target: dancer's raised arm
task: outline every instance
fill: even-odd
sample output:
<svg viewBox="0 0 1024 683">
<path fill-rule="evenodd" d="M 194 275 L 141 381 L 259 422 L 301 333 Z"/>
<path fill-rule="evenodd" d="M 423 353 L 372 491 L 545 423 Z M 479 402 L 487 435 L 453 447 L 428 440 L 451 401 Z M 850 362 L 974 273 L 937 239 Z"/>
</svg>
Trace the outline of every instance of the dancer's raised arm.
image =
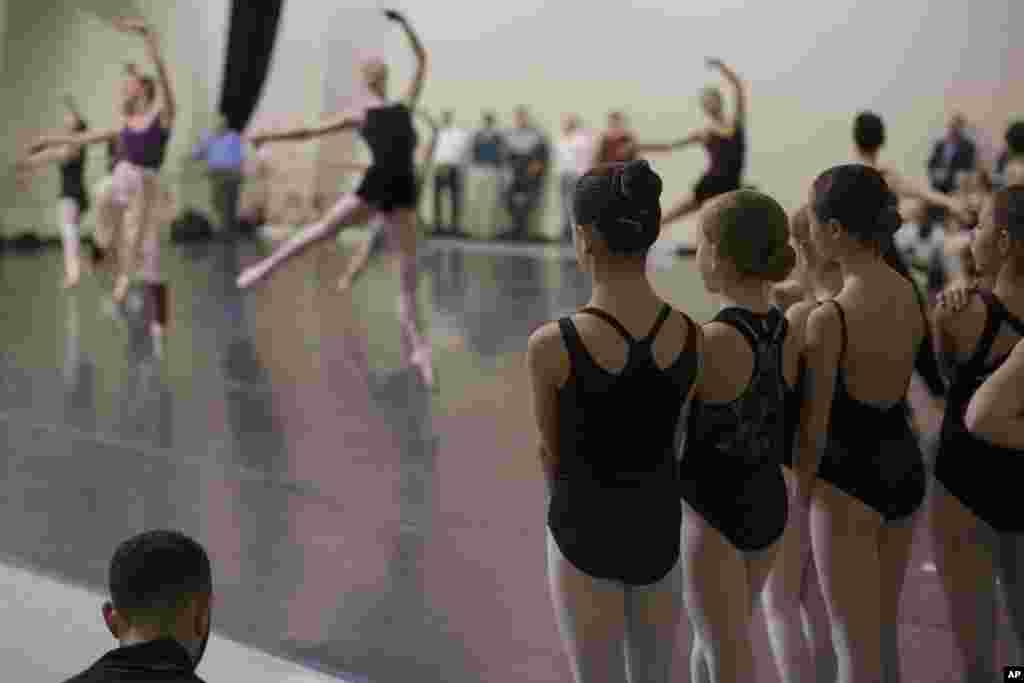
<svg viewBox="0 0 1024 683">
<path fill-rule="evenodd" d="M 732 127 L 734 130 L 745 125 L 747 112 L 747 99 L 744 85 L 737 74 L 720 59 L 709 58 L 706 63 L 709 68 L 717 69 L 733 88 L 735 99 L 735 113 L 732 122 Z"/>
<path fill-rule="evenodd" d="M 57 146 L 34 153 L 29 153 L 15 161 L 15 168 L 19 170 L 26 170 L 53 163 L 62 163 L 67 161 L 72 158 L 74 147 L 70 146 Z"/>
<path fill-rule="evenodd" d="M 83 133 L 75 135 L 48 135 L 37 138 L 30 148 L 30 153 L 35 154 L 53 147 L 65 145 L 78 146 L 83 146 L 116 139 L 120 133 L 120 129 L 109 129 Z"/>
<path fill-rule="evenodd" d="M 898 196 L 918 199 L 928 204 L 942 208 L 957 216 L 959 220 L 967 224 L 974 222 L 975 218 L 972 212 L 957 198 L 930 189 L 908 179 L 892 169 L 879 169 L 892 191 Z"/>
<path fill-rule="evenodd" d="M 386 10 L 385 15 L 388 19 L 397 23 L 401 26 L 409 40 L 417 61 L 416 71 L 412 82 L 404 98 L 406 105 L 415 110 L 425 80 L 427 68 L 427 54 L 418 36 L 405 16 L 394 10 Z"/>
<path fill-rule="evenodd" d="M 168 70 L 160 49 L 155 32 L 143 21 L 139 19 L 121 19 L 114 20 L 114 27 L 123 32 L 139 34 L 145 41 L 147 51 L 157 71 L 157 80 L 163 99 L 163 104 L 160 112 L 161 126 L 165 129 L 171 129 L 176 115 L 176 101 Z"/>
<path fill-rule="evenodd" d="M 251 144 L 258 146 L 264 143 L 288 140 L 305 140 L 346 130 L 358 128 L 360 122 L 358 118 L 349 113 L 336 113 L 328 116 L 312 126 L 301 126 L 280 130 L 253 131 L 245 136 Z"/>
<path fill-rule="evenodd" d="M 634 146 L 635 151 L 639 154 L 662 152 L 669 152 L 695 144 L 704 142 L 708 134 L 707 130 L 700 130 L 691 133 L 685 137 L 678 140 L 666 143 L 639 143 Z"/>
</svg>

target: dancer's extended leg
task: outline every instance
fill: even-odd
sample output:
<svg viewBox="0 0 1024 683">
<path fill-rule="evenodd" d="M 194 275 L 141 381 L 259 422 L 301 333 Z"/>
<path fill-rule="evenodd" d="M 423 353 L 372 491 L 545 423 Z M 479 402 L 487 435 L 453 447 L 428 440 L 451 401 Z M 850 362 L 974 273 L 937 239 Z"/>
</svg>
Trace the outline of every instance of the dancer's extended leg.
<svg viewBox="0 0 1024 683">
<path fill-rule="evenodd" d="M 95 248 L 93 256 L 96 266 L 102 266 L 108 272 L 112 272 L 116 267 L 117 250 L 113 248 L 119 241 L 124 219 L 125 207 L 118 199 L 115 190 L 115 183 L 112 176 L 108 176 L 98 182 L 94 190 L 94 195 L 96 202 L 96 216 L 94 236 L 94 242 Z"/>
<path fill-rule="evenodd" d="M 160 236 L 157 226 L 149 226 L 145 233 L 141 246 L 141 264 L 140 275 L 145 285 L 146 296 L 150 319 L 150 330 L 154 340 L 157 356 L 162 355 L 163 337 L 169 322 L 169 311 L 168 288 L 161 269 L 160 254 Z"/>
<path fill-rule="evenodd" d="M 80 247 L 79 226 L 81 214 L 80 207 L 76 199 L 64 197 L 59 204 L 59 222 L 61 234 L 65 271 L 64 287 L 69 288 L 74 287 L 79 281 L 81 272 L 80 259 Z"/>
<path fill-rule="evenodd" d="M 377 220 L 371 228 L 370 236 L 356 247 L 343 275 L 339 279 L 338 287 L 339 291 L 344 292 L 350 289 L 365 270 L 372 258 L 385 248 L 387 241 L 387 233 L 386 226 Z"/>
<path fill-rule="evenodd" d="M 138 177 L 134 179 L 128 201 L 128 207 L 124 214 L 123 229 L 121 244 L 121 269 L 114 287 L 113 299 L 118 303 L 123 300 L 133 279 L 138 276 L 143 260 L 142 247 L 150 237 L 149 232 L 155 232 L 156 203 L 159 199 L 159 189 L 157 176 L 151 173 L 137 172 Z"/>
<path fill-rule="evenodd" d="M 663 213 L 661 224 L 663 227 L 683 218 L 701 208 L 701 203 L 693 195 L 689 195 L 674 206 L 667 212 Z"/>
<path fill-rule="evenodd" d="M 262 280 L 287 260 L 301 252 L 313 244 L 336 235 L 343 228 L 367 222 L 374 215 L 374 210 L 355 194 L 343 195 L 320 221 L 306 226 L 290 238 L 272 254 L 256 264 L 245 269 L 239 277 L 237 282 L 239 287 L 246 288 Z"/>
<path fill-rule="evenodd" d="M 421 331 L 418 316 L 418 305 L 417 296 L 419 275 L 418 262 L 418 253 L 417 218 L 413 209 L 399 209 L 387 214 L 383 217 L 387 224 L 386 228 L 397 246 L 400 289 L 398 305 L 398 314 L 404 340 L 411 351 L 408 362 L 418 369 L 426 386 L 430 388 L 434 388 L 434 377 L 431 346 Z"/>
</svg>

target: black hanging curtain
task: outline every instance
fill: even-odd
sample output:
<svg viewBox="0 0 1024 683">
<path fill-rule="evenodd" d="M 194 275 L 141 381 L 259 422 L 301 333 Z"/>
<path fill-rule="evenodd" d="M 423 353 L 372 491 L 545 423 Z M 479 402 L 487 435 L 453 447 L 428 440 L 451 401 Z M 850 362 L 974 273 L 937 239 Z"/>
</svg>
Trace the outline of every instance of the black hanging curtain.
<svg viewBox="0 0 1024 683">
<path fill-rule="evenodd" d="M 220 112 L 225 115 L 231 129 L 241 131 L 245 129 L 259 101 L 268 73 L 277 33 L 284 0 L 232 0 L 225 68 L 219 106 Z"/>
</svg>

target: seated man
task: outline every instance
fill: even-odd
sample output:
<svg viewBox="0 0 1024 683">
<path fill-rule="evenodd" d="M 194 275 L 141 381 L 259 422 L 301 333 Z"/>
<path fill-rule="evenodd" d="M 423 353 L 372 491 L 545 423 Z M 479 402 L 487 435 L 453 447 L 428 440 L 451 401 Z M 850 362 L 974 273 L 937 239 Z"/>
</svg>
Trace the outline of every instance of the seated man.
<svg viewBox="0 0 1024 683">
<path fill-rule="evenodd" d="M 212 593 L 212 576 L 209 558 L 201 545 L 179 532 L 158 530 L 142 533 L 122 543 L 115 552 L 109 570 L 110 600 L 103 605 L 103 616 L 109 630 L 121 646 L 106 654 L 88 669 L 66 683 L 142 683 L 148 681 L 202 683 L 195 671 L 204 653 L 210 633 Z"/>
</svg>

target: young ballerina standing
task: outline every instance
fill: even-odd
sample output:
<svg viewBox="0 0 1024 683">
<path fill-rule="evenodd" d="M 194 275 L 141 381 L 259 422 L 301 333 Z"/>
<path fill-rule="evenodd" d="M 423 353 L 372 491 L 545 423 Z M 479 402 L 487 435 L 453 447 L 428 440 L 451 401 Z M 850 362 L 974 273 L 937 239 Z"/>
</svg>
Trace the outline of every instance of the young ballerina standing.
<svg viewBox="0 0 1024 683">
<path fill-rule="evenodd" d="M 708 168 L 688 196 L 682 200 L 663 216 L 662 224 L 667 225 L 698 210 L 709 200 L 717 196 L 740 188 L 746 153 L 746 133 L 747 99 L 744 86 L 737 74 L 718 59 L 708 59 L 706 63 L 709 68 L 717 69 L 730 84 L 735 92 L 735 112 L 731 119 L 725 115 L 722 94 L 718 89 L 710 87 L 704 89 L 701 94 L 702 107 L 709 121 L 707 126 L 677 141 L 665 144 L 641 144 L 636 147 L 638 153 L 653 152 L 667 152 L 698 143 L 705 147 L 709 160 Z"/>
<path fill-rule="evenodd" d="M 926 485 L 923 457 L 910 425 L 904 401 L 921 347 L 928 343 L 927 325 L 914 285 L 882 257 L 900 223 L 897 202 L 881 173 L 871 167 L 857 164 L 834 167 L 819 176 L 812 187 L 811 237 L 822 259 L 838 261 L 844 282 L 838 295 L 814 309 L 807 319 L 805 397 L 796 460 L 799 496 L 811 500 L 810 525 L 813 555 L 826 602 L 837 659 L 839 683 L 899 681 L 898 635 L 899 600 L 910 556 L 914 516 L 923 502 Z"/>
<path fill-rule="evenodd" d="M 786 394 L 796 385 L 802 339 L 789 333 L 784 313 L 770 303 L 770 285 L 784 280 L 796 264 L 785 211 L 771 197 L 745 189 L 720 197 L 704 215 L 700 225 L 697 262 L 707 290 L 719 296 L 723 308 L 705 327 L 705 360 L 691 415 L 687 446 L 680 467 L 680 493 L 684 502 L 682 531 L 684 596 L 694 634 L 690 663 L 691 682 L 733 682 L 753 679 L 755 674 L 750 629 L 754 610 L 787 523 L 788 505 L 786 486 L 781 464 L 786 443 L 785 424 Z"/>
<path fill-rule="evenodd" d="M 163 162 L 176 113 L 174 92 L 155 32 L 141 20 L 120 19 L 113 22 L 116 30 L 141 36 L 158 74 L 156 81 L 140 74 L 131 65 L 127 68 L 122 90 L 123 120 L 121 127 L 72 136 L 43 137 L 35 145 L 41 149 L 61 145 L 85 145 L 116 140 L 118 158 L 109 192 L 98 203 L 96 242 L 101 251 L 117 247 L 119 272 L 114 283 L 113 298 L 116 303 L 122 302 L 132 282 L 140 277 L 155 308 L 150 330 L 159 341 L 168 323 L 168 292 L 160 269 L 158 224 L 155 219 L 161 199 L 158 174 Z"/>
<path fill-rule="evenodd" d="M 1024 334 L 1024 186 L 1004 188 L 985 204 L 970 247 L 981 276 L 994 281 L 993 289 L 971 289 L 965 306 L 940 304 L 936 309 L 934 321 L 938 346 L 952 379 L 935 467 L 936 485 L 932 506 L 931 530 L 937 565 L 950 610 L 950 619 L 968 682 L 996 680 L 996 577 L 1001 579 L 1015 639 L 1017 662 L 1024 653 L 1024 586 L 1021 579 L 1024 565 L 1024 517 L 1014 503 L 1019 497 L 1019 483 L 1024 475 L 1024 446 L 1007 442 L 995 421 L 993 432 L 977 414 L 977 409 L 1010 411 L 1012 406 L 992 403 L 992 387 L 984 392 L 978 387 L 1002 365 Z M 1005 379 L 995 379 L 994 384 L 1006 387 Z"/>
<path fill-rule="evenodd" d="M 35 167 L 58 161 L 60 168 L 60 189 L 58 207 L 58 218 L 61 234 L 65 272 L 64 288 L 74 287 L 79 282 L 81 271 L 80 248 L 80 220 L 89 209 L 90 204 L 84 181 L 86 149 L 79 145 L 64 145 L 31 154 L 15 163 L 17 171 L 23 173 Z M 65 134 L 78 135 L 89 129 L 71 96 L 67 95 L 63 100 L 67 111 L 65 118 Z"/>
<path fill-rule="evenodd" d="M 243 271 L 238 279 L 238 286 L 245 289 L 264 279 L 274 270 L 312 245 L 335 236 L 344 228 L 379 220 L 399 250 L 400 294 L 398 308 L 406 357 L 419 371 L 426 386 L 431 387 L 434 381 L 430 345 L 418 327 L 416 298 L 418 279 L 417 249 L 418 239 L 416 181 L 414 159 L 417 137 L 412 118 L 424 82 L 427 65 L 426 53 L 417 35 L 407 20 L 397 12 L 386 11 L 387 18 L 399 24 L 406 33 L 417 59 L 415 76 L 403 100 L 394 102 L 387 101 L 388 66 L 380 60 L 368 61 L 361 65 L 362 78 L 372 98 L 367 107 L 333 116 L 314 126 L 282 131 L 257 131 L 247 136 L 254 144 L 287 139 L 304 140 L 345 130 L 358 130 L 371 151 L 372 162 L 355 194 L 345 194 L 319 222 L 308 225 L 281 245 L 273 254 Z"/>
<path fill-rule="evenodd" d="M 576 254 L 581 268 L 593 275 L 593 290 L 589 305 L 576 314 L 542 326 L 529 339 L 527 357 L 535 414 L 541 438 L 540 456 L 549 491 L 547 556 L 549 584 L 561 636 L 577 683 L 668 683 L 681 607 L 678 572 L 680 509 L 675 472 L 688 406 L 701 368 L 701 331 L 686 315 L 673 311 L 654 291 L 645 274 L 646 255 L 659 234 L 661 180 L 644 161 L 598 167 L 580 178 L 574 200 Z"/>
<path fill-rule="evenodd" d="M 775 562 L 765 586 L 764 601 L 767 630 L 782 683 L 818 682 L 829 683 L 835 680 L 836 662 L 824 600 L 811 553 L 807 507 L 799 499 L 793 467 L 794 452 L 804 389 L 805 358 L 801 355 L 799 362 L 798 381 L 787 393 L 786 411 L 787 439 L 782 462 L 790 501 L 789 520 Z M 810 237 L 809 207 L 803 206 L 794 216 L 791 225 L 791 239 L 797 254 L 799 276 L 797 283 L 802 298 L 785 310 L 790 334 L 804 340 L 807 317 L 819 302 L 833 297 L 842 289 L 842 275 L 838 264 L 821 258 Z"/>
</svg>

